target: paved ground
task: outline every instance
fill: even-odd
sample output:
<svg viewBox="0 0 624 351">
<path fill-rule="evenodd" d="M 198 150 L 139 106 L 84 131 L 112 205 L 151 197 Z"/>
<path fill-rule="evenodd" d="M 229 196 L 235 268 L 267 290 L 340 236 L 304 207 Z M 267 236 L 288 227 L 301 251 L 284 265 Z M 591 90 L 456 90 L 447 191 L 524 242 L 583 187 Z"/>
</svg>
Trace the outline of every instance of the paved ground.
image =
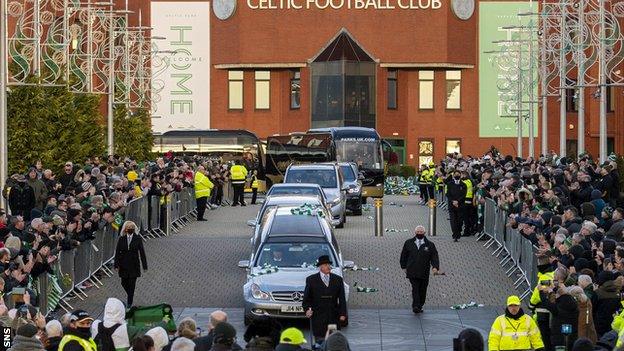
<svg viewBox="0 0 624 351">
<path fill-rule="evenodd" d="M 506 277 L 493 256 L 472 238 L 466 238 L 457 243 L 452 242 L 446 214 L 440 210 L 438 217 L 438 236 L 430 238 L 436 245 L 440 254 L 442 269 L 447 275 L 431 278 L 425 316 L 414 317 L 407 308 L 410 303 L 409 283 L 403 276 L 398 263 L 398 257 L 404 241 L 411 236 L 413 228 L 418 224 L 427 224 L 427 208 L 415 204 L 417 198 L 386 196 L 384 208 L 385 229 L 409 230 L 409 232 L 386 232 L 383 237 L 374 237 L 372 212 L 366 212 L 360 217 L 349 217 L 345 229 L 337 229 L 337 236 L 345 259 L 355 261 L 358 266 L 376 266 L 382 269 L 377 272 L 348 272 L 345 280 L 351 284 L 357 282 L 362 286 L 378 288 L 378 293 L 352 293 L 350 300 L 351 325 L 347 333 L 378 337 L 379 344 L 368 344 L 371 350 L 387 344 L 389 348 L 397 339 L 397 331 L 406 331 L 406 337 L 417 339 L 413 349 L 420 349 L 417 341 L 436 340 L 435 335 L 440 335 L 439 342 L 426 343 L 431 346 L 452 346 L 452 335 L 456 335 L 463 325 L 475 325 L 486 330 L 508 294 L 514 291 L 511 279 Z M 259 206 L 220 208 L 208 213 L 208 222 L 194 223 L 180 233 L 167 238 L 149 240 L 146 244 L 149 269 L 138 281 L 135 305 L 146 305 L 167 302 L 186 314 L 198 313 L 202 316 L 212 308 L 227 308 L 235 319 L 242 318 L 242 288 L 245 278 L 245 271 L 237 268 L 237 261 L 249 257 L 251 229 L 244 224 L 254 216 Z M 119 279 L 104 279 L 105 285 L 101 290 L 92 289 L 88 292 L 90 296 L 85 302 L 71 302 L 96 314 L 101 314 L 106 297 L 113 296 L 125 299 Z M 469 302 L 473 301 L 493 307 L 456 312 L 449 309 L 451 305 Z M 391 316 L 404 316 L 397 319 Z M 404 350 L 392 347 L 387 349 Z"/>
</svg>

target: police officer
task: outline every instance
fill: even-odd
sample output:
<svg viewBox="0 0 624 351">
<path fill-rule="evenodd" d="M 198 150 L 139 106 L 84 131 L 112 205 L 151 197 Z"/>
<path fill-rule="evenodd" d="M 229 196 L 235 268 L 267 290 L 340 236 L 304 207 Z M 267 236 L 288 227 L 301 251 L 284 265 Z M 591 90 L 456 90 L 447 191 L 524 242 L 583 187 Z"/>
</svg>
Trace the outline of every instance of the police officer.
<svg viewBox="0 0 624 351">
<path fill-rule="evenodd" d="M 464 203 L 462 209 L 462 215 L 463 219 L 464 231 L 463 236 L 469 236 L 473 235 L 475 230 L 476 224 L 476 207 L 474 203 L 474 195 L 475 189 L 473 181 L 470 177 L 467 171 L 462 171 L 462 181 L 466 186 L 466 194 L 464 199 Z"/>
<path fill-rule="evenodd" d="M 525 314 L 520 306 L 521 302 L 518 296 L 513 295 L 508 297 L 507 302 L 507 307 L 504 314 L 496 318 L 492 325 L 488 342 L 490 351 L 521 350 L 544 350 L 544 344 L 541 338 L 540 332 L 534 320 L 529 316 Z"/>
<path fill-rule="evenodd" d="M 91 337 L 91 325 L 93 322 L 93 318 L 88 313 L 83 310 L 77 310 L 71 313 L 70 323 L 64 335 L 59 344 L 58 351 L 97 351 L 97 347 L 95 342 Z"/>
<path fill-rule="evenodd" d="M 467 188 L 465 183 L 461 181 L 461 175 L 460 171 L 456 170 L 452 173 L 452 178 L 449 179 L 446 184 L 446 194 L 448 201 L 448 208 L 452 232 L 452 236 L 455 242 L 457 242 L 461 236 L 462 224 L 462 209 L 464 205 L 466 196 Z"/>
<path fill-rule="evenodd" d="M 234 197 L 232 206 L 236 206 L 239 204 L 242 206 L 246 206 L 244 199 L 244 188 L 246 179 L 248 172 L 247 170 L 240 160 L 236 160 L 234 165 L 230 169 L 231 176 L 231 180 L 234 191 Z"/>
</svg>

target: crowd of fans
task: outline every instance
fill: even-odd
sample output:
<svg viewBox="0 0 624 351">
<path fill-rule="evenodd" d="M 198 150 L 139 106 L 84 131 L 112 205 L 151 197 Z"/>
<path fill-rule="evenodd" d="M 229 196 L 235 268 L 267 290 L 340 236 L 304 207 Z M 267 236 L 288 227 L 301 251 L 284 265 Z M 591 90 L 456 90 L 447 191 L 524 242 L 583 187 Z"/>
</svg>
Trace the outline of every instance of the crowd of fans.
<svg viewBox="0 0 624 351">
<path fill-rule="evenodd" d="M 536 320 L 546 350 L 554 350 L 558 346 L 567 346 L 567 350 L 592 350 L 594 346 L 610 350 L 624 345 L 624 314 L 620 314 L 623 308 L 624 262 L 624 204 L 621 192 L 621 178 L 614 155 L 601 165 L 586 154 L 574 160 L 552 154 L 533 159 L 522 159 L 499 155 L 494 149 L 480 158 L 463 157 L 457 154 L 447 156 L 436 169 L 435 174 L 442 184 L 466 182 L 471 197 L 459 202 L 459 226 L 464 228 L 464 233 L 479 232 L 483 229 L 484 212 L 486 201 L 491 201 L 507 215 L 507 225 L 518 232 L 509 231 L 510 235 L 521 235 L 536 247 L 538 273 L 537 283 L 531 296 L 529 306 Z M 586 348 L 575 348 L 576 339 Z M 521 310 L 518 316 L 510 316 L 517 319 L 525 313 Z M 567 331 L 565 325 L 571 325 Z"/>
</svg>

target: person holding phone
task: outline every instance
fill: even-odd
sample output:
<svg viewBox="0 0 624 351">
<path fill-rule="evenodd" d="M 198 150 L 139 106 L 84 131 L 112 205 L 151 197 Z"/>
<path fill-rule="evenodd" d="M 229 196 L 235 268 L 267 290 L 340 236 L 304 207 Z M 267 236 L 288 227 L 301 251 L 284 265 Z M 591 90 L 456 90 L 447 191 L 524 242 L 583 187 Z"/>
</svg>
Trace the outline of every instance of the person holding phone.
<svg viewBox="0 0 624 351">
<path fill-rule="evenodd" d="M 135 223 L 131 221 L 126 221 L 122 227 L 121 234 L 118 240 L 115 253 L 114 263 L 114 267 L 118 272 L 121 279 L 121 283 L 127 294 L 127 308 L 132 307 L 137 279 L 141 276 L 141 265 L 145 272 L 147 268 L 146 256 L 143 244 L 143 240 L 137 232 L 137 227 Z"/>
</svg>

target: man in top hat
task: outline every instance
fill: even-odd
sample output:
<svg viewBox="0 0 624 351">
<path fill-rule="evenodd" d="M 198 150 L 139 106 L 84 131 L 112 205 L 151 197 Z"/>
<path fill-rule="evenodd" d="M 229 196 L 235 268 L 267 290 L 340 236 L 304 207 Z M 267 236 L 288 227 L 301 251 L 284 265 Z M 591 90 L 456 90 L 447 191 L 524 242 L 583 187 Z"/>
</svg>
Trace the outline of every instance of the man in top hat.
<svg viewBox="0 0 624 351">
<path fill-rule="evenodd" d="M 307 317 L 311 318 L 312 332 L 318 344 L 320 339 L 324 338 L 329 324 L 336 324 L 339 330 L 341 323 L 347 322 L 347 306 L 343 279 L 338 275 L 331 273 L 331 261 L 329 256 L 323 255 L 318 258 L 317 268 L 319 266 L 319 272 L 307 277 L 306 282 L 302 305 Z"/>
</svg>

